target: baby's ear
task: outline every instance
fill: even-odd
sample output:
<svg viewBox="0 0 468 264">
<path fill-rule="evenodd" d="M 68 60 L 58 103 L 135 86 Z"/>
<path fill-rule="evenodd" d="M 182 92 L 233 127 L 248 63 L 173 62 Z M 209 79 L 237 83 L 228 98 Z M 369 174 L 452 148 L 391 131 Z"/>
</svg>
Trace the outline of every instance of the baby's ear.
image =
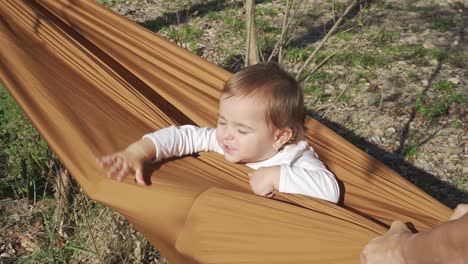
<svg viewBox="0 0 468 264">
<path fill-rule="evenodd" d="M 281 129 L 278 129 L 275 134 L 275 141 L 273 145 L 274 150 L 278 150 L 292 138 L 294 134 L 293 130 L 289 128 L 285 128 Z"/>
</svg>

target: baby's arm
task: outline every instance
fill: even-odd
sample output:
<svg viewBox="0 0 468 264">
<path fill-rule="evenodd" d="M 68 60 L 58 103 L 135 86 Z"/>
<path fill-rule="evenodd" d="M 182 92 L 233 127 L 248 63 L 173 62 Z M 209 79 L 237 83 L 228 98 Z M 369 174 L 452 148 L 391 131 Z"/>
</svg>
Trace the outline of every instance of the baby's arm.
<svg viewBox="0 0 468 264">
<path fill-rule="evenodd" d="M 202 128 L 190 125 L 185 125 L 179 127 L 173 126 L 162 129 L 146 135 L 142 138 L 146 139 L 150 139 L 154 144 L 156 150 L 154 158 L 154 161 L 158 161 L 172 157 L 179 157 L 204 151 L 215 151 L 221 154 L 222 150 L 216 142 L 215 129 L 213 128 Z"/>
<path fill-rule="evenodd" d="M 278 192 L 301 194 L 326 200 L 335 203 L 339 201 L 340 192 L 338 183 L 335 177 L 331 172 L 324 168 L 306 168 L 282 164 L 281 168 Z"/>
<path fill-rule="evenodd" d="M 202 151 L 214 151 L 221 152 L 222 150 L 216 142 L 215 128 L 201 128 L 189 125 L 179 127 L 171 126 L 146 135 L 140 140 L 132 144 L 122 151 L 106 156 L 101 157 L 96 160 L 102 168 L 109 167 L 107 176 L 111 178 L 115 178 L 120 181 L 128 174 L 134 174 L 136 179 L 139 184 L 145 184 L 143 177 L 143 166 L 146 161 L 159 161 L 166 158 L 177 156 L 181 156 L 196 153 Z"/>
<path fill-rule="evenodd" d="M 285 193 L 301 194 L 326 200 L 335 203 L 337 203 L 339 199 L 339 187 L 335 177 L 332 173 L 325 169 L 319 168 L 314 170 L 282 164 L 281 165 L 266 167 L 262 167 L 249 174 L 250 178 L 250 185 L 254 193 L 261 196 L 272 197 L 275 190 Z"/>
</svg>

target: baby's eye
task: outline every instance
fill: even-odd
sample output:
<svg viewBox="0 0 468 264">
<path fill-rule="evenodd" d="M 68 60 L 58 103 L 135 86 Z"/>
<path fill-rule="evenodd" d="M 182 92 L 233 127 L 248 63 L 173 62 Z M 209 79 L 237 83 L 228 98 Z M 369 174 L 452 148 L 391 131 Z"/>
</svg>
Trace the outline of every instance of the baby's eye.
<svg viewBox="0 0 468 264">
<path fill-rule="evenodd" d="M 238 132 L 239 134 L 244 135 L 248 133 L 247 131 L 238 130 Z"/>
<path fill-rule="evenodd" d="M 222 121 L 223 120 L 218 120 L 218 125 L 226 125 L 226 122 Z"/>
</svg>

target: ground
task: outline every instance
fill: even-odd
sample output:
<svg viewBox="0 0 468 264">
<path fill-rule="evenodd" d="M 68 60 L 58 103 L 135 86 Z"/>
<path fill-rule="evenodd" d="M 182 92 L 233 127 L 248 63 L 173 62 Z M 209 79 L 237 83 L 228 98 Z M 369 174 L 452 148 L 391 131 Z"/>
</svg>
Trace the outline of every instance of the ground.
<svg viewBox="0 0 468 264">
<path fill-rule="evenodd" d="M 308 113 L 451 208 L 462 202 L 468 202 L 468 152 L 467 101 L 468 95 L 466 69 L 468 54 L 465 43 L 468 15 L 466 2 L 437 0 L 406 0 L 363 1 L 344 18 L 344 22 L 328 40 L 312 62 L 299 77 L 303 82 Z M 58 263 L 165 263 L 165 259 L 118 215 L 88 200 L 79 188 L 75 186 L 72 201 L 67 210 L 57 209 L 53 197 L 41 199 L 13 199 L 19 195 L 0 200 L 0 263 L 13 263 L 17 261 L 45 263 L 53 259 Z M 232 72 L 238 71 L 244 63 L 245 25 L 242 1 L 236 0 L 219 1 L 107 0 L 98 0 L 102 4 L 208 60 Z M 280 56 L 276 53 L 270 59 L 275 62 L 280 57 L 282 65 L 293 74 L 297 72 L 351 1 L 321 1 L 303 0 L 293 20 Z M 258 37 L 262 61 L 268 61 L 281 32 L 286 1 L 258 0 L 256 8 Z M 314 74 L 308 75 L 321 61 L 332 55 Z"/>
</svg>

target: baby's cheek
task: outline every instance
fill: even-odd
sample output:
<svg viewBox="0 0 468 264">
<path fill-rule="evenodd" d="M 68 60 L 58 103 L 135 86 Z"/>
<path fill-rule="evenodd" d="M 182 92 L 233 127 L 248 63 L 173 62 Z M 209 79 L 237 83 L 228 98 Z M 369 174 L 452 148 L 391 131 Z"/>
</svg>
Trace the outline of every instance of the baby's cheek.
<svg viewBox="0 0 468 264">
<path fill-rule="evenodd" d="M 219 146 L 220 144 L 220 147 L 222 142 L 221 140 L 221 136 L 219 130 L 220 129 L 216 129 L 216 135 L 215 133 L 216 140 Z"/>
</svg>

